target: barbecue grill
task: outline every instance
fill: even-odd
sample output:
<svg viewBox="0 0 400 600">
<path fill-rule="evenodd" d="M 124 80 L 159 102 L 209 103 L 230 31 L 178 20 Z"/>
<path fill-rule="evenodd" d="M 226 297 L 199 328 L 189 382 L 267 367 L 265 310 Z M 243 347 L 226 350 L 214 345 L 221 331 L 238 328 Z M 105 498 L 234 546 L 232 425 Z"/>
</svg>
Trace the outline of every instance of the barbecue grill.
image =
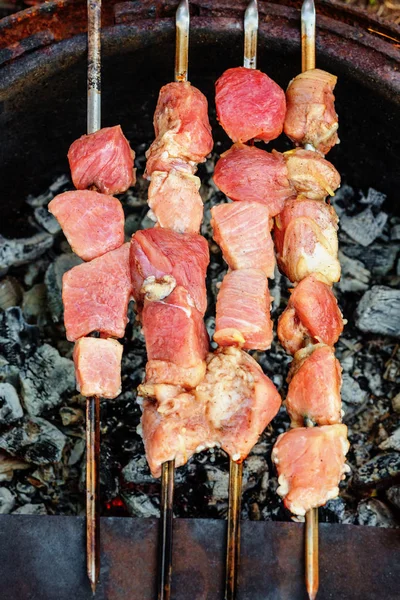
<svg viewBox="0 0 400 600">
<path fill-rule="evenodd" d="M 51 2 L 5 20 L 0 25 L 5 44 L 0 53 L 2 76 L 0 81 L 3 112 L 0 116 L 4 156 L 0 164 L 5 218 L 1 233 L 9 238 L 30 236 L 31 227 L 25 213 L 24 199 L 30 194 L 37 194 L 50 185 L 58 175 L 66 172 L 65 156 L 70 142 L 81 134 L 86 120 L 86 69 L 85 2 Z M 317 46 L 319 66 L 338 75 L 337 108 L 341 118 L 341 146 L 332 152 L 332 158 L 345 180 L 360 188 L 374 187 L 387 194 L 392 205 L 400 176 L 398 165 L 400 122 L 400 78 L 398 74 L 400 35 L 398 31 L 359 13 L 322 3 Z M 152 136 L 151 118 L 158 88 L 169 80 L 173 67 L 175 30 L 172 18 L 177 7 L 168 3 L 140 2 L 110 3 L 105 6 L 103 40 L 103 125 L 120 122 L 129 138 L 145 145 Z M 213 107 L 213 84 L 219 73 L 242 60 L 242 16 L 245 2 L 192 2 L 190 73 L 192 82 L 206 93 Z M 259 65 L 283 87 L 299 70 L 299 13 L 295 6 L 260 4 Z M 106 554 L 114 561 L 119 555 L 115 540 L 121 540 L 121 526 L 112 521 L 107 523 Z M 293 551 L 299 562 L 300 550 L 295 541 L 277 525 L 262 530 L 286 540 L 288 552 Z M 295 587 L 287 589 L 276 581 L 270 597 L 302 597 L 302 590 Z M 263 585 L 248 588 L 248 568 L 243 578 L 243 598 L 256 598 Z M 155 543 L 154 530 L 140 523 L 150 556 Z M 188 548 L 180 540 L 179 547 L 187 551 L 198 535 L 196 525 L 187 524 Z M 104 597 L 129 597 L 129 591 L 118 591 L 113 582 L 109 582 Z M 396 592 L 386 570 L 382 567 L 382 581 L 386 580 L 387 598 L 395 597 Z M 18 526 L 18 517 L 7 517 L 2 526 L 5 534 Z M 45 579 L 36 597 L 49 597 L 50 581 Z M 366 543 L 364 531 L 358 538 L 356 533 L 348 534 L 355 546 Z M 206 586 L 200 597 L 212 598 L 217 588 Z M 185 597 L 186 580 L 183 576 L 176 597 Z M 216 127 L 215 138 L 225 148 L 228 142 Z M 328 546 L 325 553 L 331 554 L 335 535 L 327 533 Z M 9 594 L 14 582 L 10 577 L 5 579 L 4 595 Z M 54 530 L 49 539 L 54 540 L 54 532 L 62 530 L 61 520 L 54 520 Z M 32 520 L 33 538 L 40 530 L 40 520 Z M 388 545 L 394 544 L 395 535 L 388 532 L 385 540 Z M 147 588 L 134 598 L 151 597 Z M 244 544 L 251 533 L 251 528 L 244 528 Z M 124 538 L 135 547 L 135 534 Z M 82 580 L 81 597 L 86 597 L 85 584 Z M 77 521 L 70 526 L 78 532 L 80 525 Z M 19 597 L 30 597 L 21 589 Z M 212 532 L 208 522 L 203 531 Z M 23 556 L 23 539 L 18 538 Z M 219 523 L 215 530 L 223 537 Z M 346 597 L 357 598 L 351 590 Z M 363 98 L 363 110 L 358 108 Z"/>
</svg>

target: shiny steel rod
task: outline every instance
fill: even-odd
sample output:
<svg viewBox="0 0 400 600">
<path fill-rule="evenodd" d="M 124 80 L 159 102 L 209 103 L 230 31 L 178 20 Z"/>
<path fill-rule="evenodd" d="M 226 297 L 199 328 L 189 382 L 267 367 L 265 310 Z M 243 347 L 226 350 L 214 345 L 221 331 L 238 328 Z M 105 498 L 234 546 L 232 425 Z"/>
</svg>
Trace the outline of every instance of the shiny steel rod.
<svg viewBox="0 0 400 600">
<path fill-rule="evenodd" d="M 100 567 L 100 500 L 99 477 L 100 451 L 100 402 L 98 397 L 91 397 L 86 400 L 86 535 L 87 557 L 87 572 L 94 595 L 99 577 Z M 88 60 L 87 83 L 87 134 L 93 133 L 101 128 L 101 43 L 100 39 L 101 27 L 101 0 L 87 0 L 88 33 Z"/>
</svg>

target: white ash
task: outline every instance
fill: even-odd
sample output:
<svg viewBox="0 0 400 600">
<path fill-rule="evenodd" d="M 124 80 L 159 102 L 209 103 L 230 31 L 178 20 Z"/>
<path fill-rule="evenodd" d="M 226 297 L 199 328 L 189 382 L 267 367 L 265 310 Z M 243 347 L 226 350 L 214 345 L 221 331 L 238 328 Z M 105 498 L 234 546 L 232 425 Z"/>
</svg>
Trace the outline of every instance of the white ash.
<svg viewBox="0 0 400 600">
<path fill-rule="evenodd" d="M 364 500 L 359 503 L 357 510 L 357 516 L 358 524 L 361 525 L 374 526 L 388 528 L 395 528 L 399 526 L 396 519 L 389 507 L 379 500 L 371 497 L 370 499 Z"/>
<path fill-rule="evenodd" d="M 27 515 L 46 515 L 47 513 L 46 507 L 45 504 L 26 504 L 14 510 L 12 514 Z"/>
<path fill-rule="evenodd" d="M 0 425 L 7 425 L 19 420 L 19 419 L 23 417 L 23 410 L 16 390 L 10 383 L 0 383 Z"/>
<path fill-rule="evenodd" d="M 368 246 L 378 238 L 382 233 L 388 219 L 388 214 L 380 211 L 376 217 L 369 206 L 364 211 L 353 216 L 342 215 L 340 222 L 341 229 L 353 240 L 362 246 Z"/>
<path fill-rule="evenodd" d="M 122 495 L 124 499 L 128 509 L 129 514 L 134 517 L 138 517 L 147 518 L 154 517 L 158 518 L 160 516 L 160 512 L 159 508 L 155 506 L 147 495 L 143 493 L 139 492 L 131 493 L 133 492 L 124 492 Z"/>
<path fill-rule="evenodd" d="M 354 404 L 359 405 L 365 402 L 368 397 L 368 392 L 360 388 L 360 384 L 348 373 L 343 373 L 342 378 L 342 384 L 341 393 L 342 401 L 348 404 Z"/>
<path fill-rule="evenodd" d="M 8 514 L 13 510 L 15 503 L 15 498 L 8 488 L 0 487 L 0 514 Z"/>
<path fill-rule="evenodd" d="M 52 247 L 54 240 L 53 236 L 45 232 L 39 232 L 28 238 L 12 239 L 8 239 L 0 235 L 0 274 L 5 274 L 12 267 L 16 267 L 27 263 L 33 261 L 39 257 Z"/>
<path fill-rule="evenodd" d="M 360 261 L 349 257 L 341 252 L 339 252 L 339 258 L 342 270 L 341 274 L 341 278 L 337 286 L 342 293 L 349 292 L 357 292 L 366 291 L 369 287 L 371 278 L 371 274 L 369 270 L 365 268 L 364 264 Z"/>
<path fill-rule="evenodd" d="M 0 434 L 0 447 L 11 455 L 21 457 L 27 462 L 37 464 L 46 464 L 60 462 L 67 440 L 66 436 L 52 424 L 45 420 L 40 418 L 26 418 L 22 424 L 14 427 Z"/>
<path fill-rule="evenodd" d="M 53 235 L 57 234 L 61 229 L 61 228 L 56 218 L 44 207 L 37 207 L 34 211 L 34 215 L 36 220 L 39 225 L 49 233 Z"/>
<path fill-rule="evenodd" d="M 27 204 L 32 207 L 41 207 L 46 205 L 58 194 L 71 189 L 71 182 L 69 177 L 63 174 L 56 179 L 50 186 L 48 190 L 38 196 L 29 195 L 26 199 Z"/>
<path fill-rule="evenodd" d="M 386 491 L 386 497 L 389 501 L 396 509 L 400 510 L 400 485 L 396 485 L 391 487 Z"/>
<path fill-rule="evenodd" d="M 357 314 L 356 325 L 361 331 L 366 332 L 396 337 L 400 337 L 400 290 L 393 289 L 385 286 L 374 286 L 365 293 L 357 307 Z"/>
<path fill-rule="evenodd" d="M 379 445 L 379 448 L 383 450 L 396 450 L 400 452 L 400 427 L 394 431 L 394 433 L 385 440 Z"/>
</svg>

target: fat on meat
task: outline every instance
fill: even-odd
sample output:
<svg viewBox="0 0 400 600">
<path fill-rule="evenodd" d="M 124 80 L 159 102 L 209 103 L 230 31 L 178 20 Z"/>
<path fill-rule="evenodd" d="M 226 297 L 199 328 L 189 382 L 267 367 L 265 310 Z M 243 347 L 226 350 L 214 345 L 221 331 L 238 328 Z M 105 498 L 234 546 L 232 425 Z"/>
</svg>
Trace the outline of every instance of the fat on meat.
<svg viewBox="0 0 400 600">
<path fill-rule="evenodd" d="M 338 281 L 340 277 L 340 264 L 338 258 L 338 218 L 332 206 L 320 201 L 300 198 L 287 201 L 283 210 L 275 219 L 274 237 L 277 253 L 278 264 L 287 277 L 293 282 L 297 282 L 313 273 L 318 273 L 325 282 L 330 284 Z"/>
<path fill-rule="evenodd" d="M 288 378 L 289 386 L 286 401 L 286 408 L 291 420 L 291 427 L 299 427 L 307 425 L 307 421 L 317 425 L 330 425 L 341 422 L 341 400 L 340 391 L 342 380 L 340 363 L 335 357 L 334 348 L 321 344 L 309 346 L 297 352 L 291 365 Z"/>
<path fill-rule="evenodd" d="M 304 516 L 308 510 L 324 505 L 327 501 L 339 495 L 339 484 L 349 469 L 345 463 L 345 457 L 349 447 L 349 443 L 347 439 L 347 428 L 343 423 L 312 428 L 296 428 L 284 433 L 279 436 L 272 452 L 272 459 L 276 466 L 278 473 L 278 494 L 283 497 L 286 508 L 296 515 Z"/>
<path fill-rule="evenodd" d="M 338 340 L 343 330 L 344 321 L 331 287 L 322 281 L 315 275 L 309 275 L 296 285 L 291 291 L 291 295 L 287 307 L 279 318 L 277 331 L 280 342 L 288 353 L 293 354 L 302 348 L 310 342 L 314 343 L 321 342 L 332 347 Z"/>
<path fill-rule="evenodd" d="M 285 117 L 286 107 L 285 95 L 282 89 L 271 79 L 265 74 L 258 70 L 241 67 L 227 69 L 216 82 L 216 103 L 217 117 L 221 125 L 233 142 L 246 142 L 254 138 L 267 142 L 271 141 L 281 134 Z"/>
<path fill-rule="evenodd" d="M 124 334 L 127 321 L 127 312 L 128 304 L 132 294 L 132 289 L 129 262 L 129 242 L 119 248 L 83 264 L 74 267 L 64 274 L 62 284 L 62 296 L 64 307 L 64 320 L 67 339 L 72 342 L 95 331 L 100 332 L 103 336 L 121 338 Z"/>
<path fill-rule="evenodd" d="M 236 143 L 229 150 L 222 154 L 215 166 L 213 179 L 218 188 L 231 199 L 235 201 L 252 202 L 257 202 L 266 205 L 272 218 L 283 209 L 285 200 L 295 195 L 295 191 L 288 178 L 288 173 L 284 158 L 280 153 L 274 151 L 270 153 L 255 146 L 250 146 L 240 143 Z"/>
<path fill-rule="evenodd" d="M 236 346 L 248 349 L 266 350 L 271 346 L 273 334 L 270 313 L 271 300 L 268 288 L 268 280 L 262 271 L 255 269 L 240 269 L 228 273 L 224 278 L 217 297 L 216 316 L 216 326 L 213 340 L 221 346 Z"/>
<path fill-rule="evenodd" d="M 166 276 L 171 276 L 177 285 L 185 288 L 190 295 L 197 309 L 204 315 L 207 305 L 207 297 L 205 281 L 207 267 L 209 262 L 209 251 L 207 242 L 203 236 L 191 233 L 178 233 L 170 230 L 159 228 L 155 228 L 136 232 L 131 239 L 130 260 L 134 297 L 139 306 L 143 301 L 143 284 L 150 276 L 160 281 Z"/>
<path fill-rule="evenodd" d="M 112 127 L 104 128 L 92 134 L 84 135 L 71 144 L 68 155 L 73 183 L 77 189 L 82 190 L 94 186 L 101 192 L 109 195 L 123 193 L 136 182 L 134 163 L 134 153 L 122 131 L 121 127 L 119 125 Z"/>
<path fill-rule="evenodd" d="M 58 221 L 73 251 L 85 261 L 89 261 L 121 246 L 124 242 L 124 213 L 120 201 L 112 196 L 98 193 L 94 191 L 82 190 L 78 191 L 69 191 L 56 196 L 49 204 L 48 208 Z"/>
<path fill-rule="evenodd" d="M 335 167 L 318 153 L 311 150 L 306 150 L 302 148 L 296 148 L 283 154 L 287 169 L 289 181 L 295 189 L 298 195 L 304 196 L 309 199 L 319 200 L 323 200 L 328 196 L 334 196 L 334 192 L 340 185 L 341 179 L 339 174 Z"/>
<path fill-rule="evenodd" d="M 82 337 L 75 344 L 73 355 L 78 390 L 84 397 L 97 396 L 109 399 L 114 399 L 121 393 L 121 364 L 123 347 L 117 340 L 88 337 Z"/>
<path fill-rule="evenodd" d="M 334 104 L 335 98 L 333 92 L 337 81 L 337 77 L 325 71 L 318 69 L 312 69 L 297 75 L 289 84 L 286 95 L 287 110 L 284 125 L 284 132 L 297 145 L 311 144 L 315 149 L 325 155 L 339 140 L 337 132 L 338 128 L 338 117 L 336 113 Z"/>
</svg>

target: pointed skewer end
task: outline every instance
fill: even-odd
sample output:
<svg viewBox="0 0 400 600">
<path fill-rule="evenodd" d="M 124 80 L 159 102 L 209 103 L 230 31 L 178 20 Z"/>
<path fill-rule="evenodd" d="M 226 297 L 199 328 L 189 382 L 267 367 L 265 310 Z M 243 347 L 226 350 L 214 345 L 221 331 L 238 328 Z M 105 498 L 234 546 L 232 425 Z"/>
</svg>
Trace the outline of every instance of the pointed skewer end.
<svg viewBox="0 0 400 600">
<path fill-rule="evenodd" d="M 92 595 L 95 596 L 96 592 L 97 585 L 97 581 L 92 581 L 90 582 L 92 593 Z"/>
</svg>

